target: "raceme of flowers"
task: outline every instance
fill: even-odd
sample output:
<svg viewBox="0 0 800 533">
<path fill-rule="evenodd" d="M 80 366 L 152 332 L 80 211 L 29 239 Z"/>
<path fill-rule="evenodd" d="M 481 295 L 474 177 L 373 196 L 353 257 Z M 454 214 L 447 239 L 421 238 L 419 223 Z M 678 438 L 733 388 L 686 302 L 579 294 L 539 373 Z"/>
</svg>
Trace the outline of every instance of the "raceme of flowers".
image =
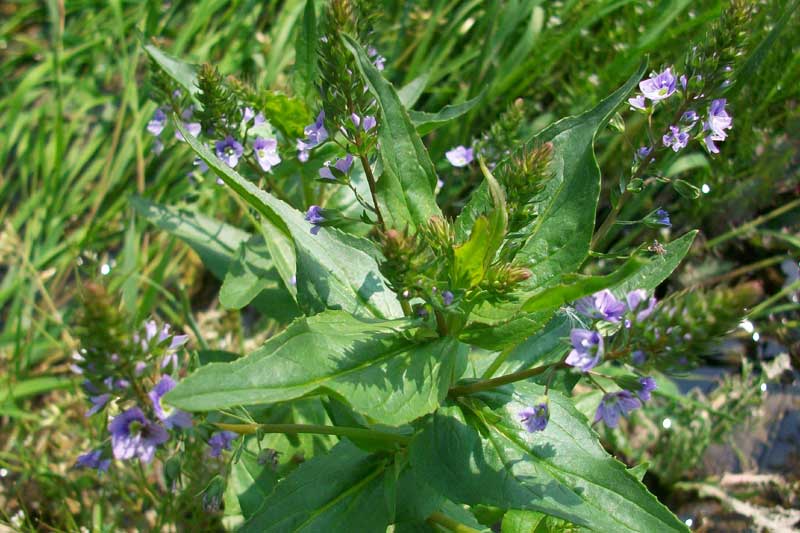
<svg viewBox="0 0 800 533">
<path fill-rule="evenodd" d="M 104 368 L 116 370 L 116 375 L 102 375 L 97 372 L 98 365 L 96 359 L 90 360 L 86 351 L 74 354 L 72 370 L 86 379 L 83 383 L 90 405 L 85 416 L 94 416 L 112 407 L 120 412 L 111 416 L 107 426 L 110 446 L 104 444 L 79 456 L 74 465 L 78 468 L 91 468 L 103 473 L 108 470 L 112 459 L 123 460 L 139 459 L 144 465 L 152 462 L 158 449 L 176 435 L 192 428 L 193 422 L 190 413 L 163 405 L 162 398 L 178 384 L 169 372 L 177 372 L 182 368 L 179 353 L 188 341 L 188 335 L 173 334 L 168 323 L 160 327 L 153 319 L 144 323 L 141 330 L 133 334 L 127 344 L 128 355 L 109 354 Z M 208 441 L 210 457 L 218 457 L 222 451 L 230 449 L 231 441 L 238 436 L 228 432 L 217 432 Z"/>
<path fill-rule="evenodd" d="M 701 140 L 708 151 L 713 154 L 720 153 L 716 143 L 724 141 L 733 125 L 732 118 L 726 109 L 727 99 L 720 98 L 711 100 L 703 116 L 698 109 L 688 108 L 682 113 L 677 123 L 669 125 L 666 132 L 661 136 L 661 144 L 666 148 L 678 152 L 687 147 L 691 139 Z M 628 99 L 631 109 L 645 113 L 652 113 L 656 107 L 677 94 L 682 94 L 688 105 L 693 101 L 700 103 L 706 96 L 702 94 L 692 95 L 692 82 L 684 74 L 677 79 L 670 67 L 639 83 L 640 93 Z M 644 161 L 652 152 L 653 146 L 643 146 L 637 152 L 637 158 Z M 698 75 L 694 81 L 699 83 L 703 79 Z"/>
<path fill-rule="evenodd" d="M 238 110 L 241 117 L 240 126 L 231 130 L 238 132 L 239 138 L 232 134 L 228 134 L 212 142 L 215 155 L 231 168 L 236 168 L 242 159 L 252 155 L 262 172 L 269 172 L 281 162 L 277 139 L 256 135 L 250 146 L 247 146 L 246 140 L 252 129 L 267 124 L 263 114 L 247 106 Z M 157 139 L 154 150 L 157 154 L 164 150 L 164 144 L 160 136 L 167 126 L 168 120 L 166 108 L 158 107 L 145 129 Z M 190 104 L 181 114 L 181 124 L 194 137 L 199 137 L 202 131 L 202 124 L 193 120 L 194 106 Z M 327 138 L 327 133 L 322 126 L 318 131 L 311 126 L 306 127 L 306 134 L 313 139 L 301 155 L 307 159 L 309 149 Z M 205 173 L 209 167 L 199 158 L 195 158 L 193 164 L 199 173 Z M 179 141 L 185 141 L 181 132 L 175 129 L 175 138 Z M 181 96 L 180 91 L 175 91 L 173 98 L 178 101 Z"/>
<path fill-rule="evenodd" d="M 597 323 L 613 325 L 627 329 L 645 322 L 655 309 L 657 301 L 654 297 L 649 297 L 646 291 L 638 289 L 626 294 L 623 300 L 617 299 L 611 291 L 603 290 L 574 302 L 574 308 L 579 314 Z M 627 379 L 618 381 L 629 388 L 613 392 L 605 392 L 596 413 L 594 422 L 601 421 L 611 428 L 617 427 L 620 417 L 626 417 L 635 409 L 641 407 L 643 402 L 650 400 L 652 391 L 656 389 L 656 382 L 652 377 L 642 376 L 633 381 Z M 564 361 L 565 364 L 574 368 L 582 374 L 591 376 L 593 369 L 603 362 L 606 355 L 606 344 L 603 332 L 608 328 L 573 328 L 570 334 L 571 350 Z M 530 432 L 545 431 L 549 417 L 549 400 L 544 396 L 535 404 L 519 412 L 520 423 Z M 642 365 L 647 357 L 642 351 L 634 350 L 631 354 L 631 360 L 634 365 Z M 620 357 L 614 354 L 611 359 Z"/>
</svg>

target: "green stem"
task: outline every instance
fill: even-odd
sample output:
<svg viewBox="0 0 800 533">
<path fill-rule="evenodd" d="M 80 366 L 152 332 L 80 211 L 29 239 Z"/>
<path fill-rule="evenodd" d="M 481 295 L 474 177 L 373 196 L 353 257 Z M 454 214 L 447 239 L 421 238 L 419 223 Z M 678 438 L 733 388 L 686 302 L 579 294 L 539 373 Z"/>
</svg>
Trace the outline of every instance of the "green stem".
<svg viewBox="0 0 800 533">
<path fill-rule="evenodd" d="M 560 362 L 536 367 L 529 369 L 519 371 L 495 378 L 481 380 L 467 385 L 452 387 L 447 394 L 452 397 L 464 396 L 478 392 L 495 388 L 508 384 L 527 379 L 541 374 L 549 370 L 553 371 L 570 367 L 565 362 L 561 361 Z M 606 354 L 604 361 L 612 361 L 627 356 L 630 352 L 630 348 L 616 350 Z"/>
<path fill-rule="evenodd" d="M 482 375 L 482 379 L 489 379 L 493 377 L 495 373 L 505 361 L 513 350 L 513 348 L 507 348 L 499 353 Z"/>
<path fill-rule="evenodd" d="M 379 225 L 384 232 L 386 229 L 385 223 L 381 213 L 377 197 L 376 186 L 376 181 L 374 176 L 368 159 L 366 155 L 359 153 L 359 159 L 360 159 L 365 172 L 374 206 L 374 210 L 377 216 Z"/>
<path fill-rule="evenodd" d="M 754 228 L 761 225 L 765 222 L 792 210 L 796 207 L 800 206 L 800 197 L 773 210 L 766 214 L 752 220 L 719 236 L 707 241 L 704 249 L 709 250 L 722 243 Z"/>
<path fill-rule="evenodd" d="M 738 268 L 723 274 L 718 275 L 704 280 L 696 284 L 699 286 L 703 286 L 714 285 L 740 276 L 746 274 L 771 266 L 782 261 L 789 256 L 784 255 L 780 255 L 764 259 Z"/>
<path fill-rule="evenodd" d="M 597 231 L 592 240 L 591 249 L 595 250 L 600 243 L 615 223 L 624 203 L 631 197 L 631 193 L 627 189 L 619 199 Z"/>
<path fill-rule="evenodd" d="M 800 280 L 799 280 L 785 287 L 774 295 L 754 307 L 747 316 L 751 318 L 754 318 L 759 316 L 774 303 L 789 294 L 800 289 Z"/>
<path fill-rule="evenodd" d="M 542 373 L 553 367 L 567 368 L 567 364 L 560 362 L 549 365 L 545 365 L 512 373 L 499 377 L 480 381 L 466 385 L 453 387 L 449 391 L 449 396 L 453 397 L 469 395 L 474 393 L 499 387 L 504 385 L 523 380 L 533 377 Z"/>
<path fill-rule="evenodd" d="M 216 423 L 218 427 L 241 434 L 251 434 L 257 431 L 264 433 L 299 434 L 322 434 L 393 442 L 403 445 L 408 445 L 411 441 L 411 437 L 388 432 L 353 427 L 331 426 L 311 424 L 232 424 Z"/>
<path fill-rule="evenodd" d="M 427 522 L 431 524 L 440 526 L 454 533 L 477 533 L 479 531 L 459 522 L 439 512 L 435 512 L 427 518 Z"/>
<path fill-rule="evenodd" d="M 797 199 L 777 208 L 769 213 L 756 218 L 713 239 L 706 242 L 704 249 L 708 250 L 726 241 L 750 230 L 758 226 L 799 206 L 800 206 L 800 198 Z"/>
</svg>

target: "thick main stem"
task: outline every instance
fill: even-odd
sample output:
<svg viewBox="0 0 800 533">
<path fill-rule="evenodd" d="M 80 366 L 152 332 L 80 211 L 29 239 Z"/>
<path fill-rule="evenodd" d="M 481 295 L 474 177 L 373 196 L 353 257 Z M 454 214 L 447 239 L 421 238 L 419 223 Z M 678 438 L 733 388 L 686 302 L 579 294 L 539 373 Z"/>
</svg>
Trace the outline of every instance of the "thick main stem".
<svg viewBox="0 0 800 533">
<path fill-rule="evenodd" d="M 480 381 L 466 385 L 453 387 L 449 391 L 449 395 L 452 397 L 469 395 L 473 393 L 491 389 L 539 375 L 553 367 L 565 368 L 567 365 L 562 362 L 540 366 L 530 369 L 519 371 L 495 378 Z"/>
<path fill-rule="evenodd" d="M 214 424 L 222 429 L 241 434 L 252 434 L 258 431 L 265 433 L 300 434 L 322 434 L 394 442 L 405 446 L 410 443 L 412 437 L 381 431 L 352 427 L 332 426 L 309 424 L 234 424 L 218 423 Z"/>
<path fill-rule="evenodd" d="M 563 361 L 546 365 L 542 365 L 537 367 L 508 374 L 495 378 L 481 380 L 467 385 L 452 387 L 447 394 L 452 397 L 464 396 L 478 392 L 495 388 L 539 375 L 551 369 L 556 370 L 570 367 Z M 630 353 L 630 348 L 620 349 L 606 354 L 604 361 L 610 361 L 618 359 L 627 355 Z"/>
</svg>

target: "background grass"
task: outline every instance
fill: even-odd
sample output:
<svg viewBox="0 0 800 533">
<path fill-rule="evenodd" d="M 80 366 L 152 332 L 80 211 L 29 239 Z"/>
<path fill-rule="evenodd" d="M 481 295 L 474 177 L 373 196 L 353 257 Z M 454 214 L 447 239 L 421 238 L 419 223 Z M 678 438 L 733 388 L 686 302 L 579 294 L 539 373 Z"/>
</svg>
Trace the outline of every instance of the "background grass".
<svg viewBox="0 0 800 533">
<path fill-rule="evenodd" d="M 245 215 L 241 205 L 210 183 L 189 180 L 192 159 L 186 147 L 175 143 L 157 157 L 145 127 L 154 110 L 141 43 L 151 37 L 172 54 L 194 62 L 207 62 L 258 85 L 289 91 L 294 38 L 305 2 L 221 1 L 0 2 L 0 369 L 0 519 L 9 520 L 21 509 L 30 528 L 72 530 L 83 524 L 93 530 L 140 529 L 167 520 L 188 527 L 208 527 L 198 502 L 186 497 L 159 508 L 140 487 L 146 473 L 130 468 L 102 479 L 70 469 L 76 457 L 104 428 L 83 416 L 83 401 L 69 368 L 70 355 L 78 346 L 70 326 L 83 281 L 98 280 L 120 292 L 120 304 L 140 320 L 154 313 L 193 332 L 196 342 L 238 350 L 255 334 L 268 334 L 246 314 L 219 310 L 215 282 L 188 248 L 136 218 L 129 202 L 133 193 L 169 204 L 195 203 L 212 216 L 238 222 Z M 539 2 L 516 0 L 501 2 L 431 0 L 420 2 L 374 2 L 383 15 L 375 21 L 374 45 L 389 59 L 386 74 L 397 86 L 424 81 L 426 88 L 415 108 L 428 112 L 484 94 L 482 103 L 469 115 L 425 138 L 445 183 L 441 202 L 457 208 L 479 175 L 450 169 L 443 151 L 479 137 L 516 98 L 523 98 L 529 130 L 541 128 L 557 118 L 586 109 L 621 83 L 647 54 L 653 67 L 680 63 L 687 50 L 720 15 L 726 2 L 675 0 L 646 2 L 626 0 Z M 797 300 L 783 286 L 780 261 L 798 258 L 798 180 L 800 49 L 797 15 L 781 20 L 798 2 L 772 1 L 759 5 L 745 48 L 749 57 L 781 22 L 789 28 L 767 48 L 730 98 L 736 126 L 720 157 L 712 161 L 699 152 L 685 155 L 675 174 L 710 190 L 699 201 L 689 201 L 665 189 L 643 196 L 623 210 L 622 219 L 661 205 L 673 212 L 674 234 L 699 225 L 704 239 L 672 286 L 680 288 L 758 279 L 774 298 L 758 309 L 758 330 L 797 352 Z M 618 175 L 631 158 L 625 135 L 608 129 L 599 138 L 598 157 L 606 177 Z M 611 235 L 609 250 L 659 235 L 629 232 Z M 628 124 L 630 136 L 641 126 L 634 121 Z"/>
</svg>

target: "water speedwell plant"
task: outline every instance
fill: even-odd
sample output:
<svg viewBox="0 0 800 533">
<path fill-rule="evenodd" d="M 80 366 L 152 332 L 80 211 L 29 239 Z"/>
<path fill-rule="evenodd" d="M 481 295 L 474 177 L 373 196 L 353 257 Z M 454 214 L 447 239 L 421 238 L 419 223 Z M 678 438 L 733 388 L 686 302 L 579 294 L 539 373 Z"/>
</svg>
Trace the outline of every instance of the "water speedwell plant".
<svg viewBox="0 0 800 533">
<path fill-rule="evenodd" d="M 436 528 L 463 531 L 481 527 L 466 509 L 484 505 L 498 509 L 497 519 L 511 524 L 543 513 L 583 527 L 605 531 L 684 531 L 687 527 L 651 495 L 636 475 L 602 449 L 592 424 L 615 427 L 659 390 L 652 370 L 684 368 L 692 362 L 672 347 L 677 335 L 688 335 L 675 302 L 657 302 L 652 294 L 688 253 L 695 232 L 652 247 L 645 243 L 602 267 L 603 275 L 580 274 L 589 259 L 602 180 L 594 154 L 594 137 L 625 103 L 649 113 L 683 91 L 679 120 L 699 125 L 699 110 L 682 108 L 696 99 L 688 82 L 669 68 L 647 77 L 644 64 L 620 88 L 586 113 L 559 121 L 504 150 L 486 140 L 476 149 L 459 146 L 445 155 L 455 167 L 477 163 L 484 180 L 453 220 L 444 215 L 436 201 L 437 173 L 421 137 L 475 104 L 434 114 L 414 112 L 407 94 L 396 90 L 381 74 L 386 60 L 370 46 L 370 34 L 350 2 L 336 0 L 318 26 L 312 1 L 306 7 L 302 38 L 312 52 L 301 56 L 296 69 L 304 87 L 316 86 L 321 97 L 298 104 L 307 118 L 301 133 L 286 127 L 288 110 L 260 105 L 257 91 L 223 78 L 209 67 L 194 68 L 148 46 L 170 98 L 185 98 L 197 105 L 205 142 L 193 132 L 183 99 L 156 114 L 148 131 L 160 136 L 169 120 L 177 135 L 252 212 L 252 233 L 139 199 L 140 213 L 185 238 L 181 224 L 197 224 L 232 251 L 220 294 L 236 295 L 234 307 L 255 303 L 267 313 L 289 308 L 295 317 L 287 328 L 247 355 L 204 365 L 176 384 L 161 377 L 151 392 L 154 419 L 133 406 L 110 424 L 113 453 L 147 460 L 172 428 L 192 419 L 219 429 L 210 442 L 215 456 L 241 436 L 240 448 L 259 459 L 242 463 L 248 475 L 214 479 L 209 501 L 237 511 L 235 523 L 244 531 L 342 530 L 373 531 Z M 691 133 L 711 149 L 726 135 L 732 121 L 722 99 L 711 100 L 697 131 L 670 123 L 660 149 L 678 151 L 687 145 Z M 578 383 L 603 392 L 591 420 L 576 410 L 572 393 Z M 301 194 L 291 194 L 291 184 L 258 176 L 286 166 L 301 176 L 310 165 L 317 180 L 300 183 Z M 669 214 L 657 209 L 645 219 L 656 228 L 670 226 Z M 637 151 L 637 165 L 647 165 L 656 146 Z M 272 133 L 250 141 L 250 122 Z"/>
</svg>

